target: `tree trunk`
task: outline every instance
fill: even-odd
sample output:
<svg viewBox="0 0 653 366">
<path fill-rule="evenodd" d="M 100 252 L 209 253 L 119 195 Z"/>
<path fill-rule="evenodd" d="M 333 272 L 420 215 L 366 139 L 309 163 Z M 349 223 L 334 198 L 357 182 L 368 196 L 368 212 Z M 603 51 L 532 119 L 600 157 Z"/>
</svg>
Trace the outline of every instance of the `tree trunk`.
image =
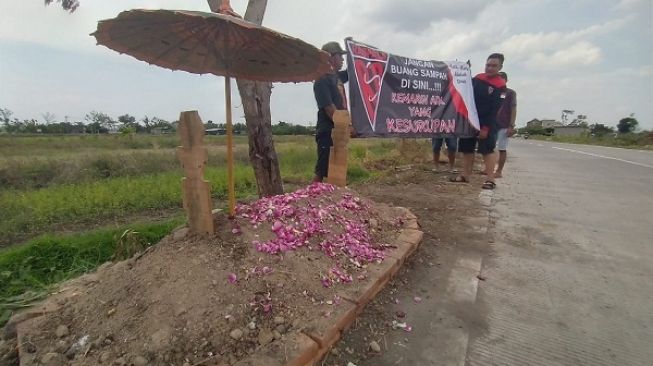
<svg viewBox="0 0 653 366">
<path fill-rule="evenodd" d="M 270 102 L 272 84 L 265 82 L 256 82 L 247 80 L 237 79 L 237 83 L 245 115 L 249 144 L 249 155 L 257 182 L 259 197 L 270 196 L 284 193 L 283 189 L 278 160 L 272 137 Z M 244 19 L 261 26 L 268 0 L 249 0 Z M 212 11 L 218 10 L 221 0 L 207 0 Z"/>
</svg>

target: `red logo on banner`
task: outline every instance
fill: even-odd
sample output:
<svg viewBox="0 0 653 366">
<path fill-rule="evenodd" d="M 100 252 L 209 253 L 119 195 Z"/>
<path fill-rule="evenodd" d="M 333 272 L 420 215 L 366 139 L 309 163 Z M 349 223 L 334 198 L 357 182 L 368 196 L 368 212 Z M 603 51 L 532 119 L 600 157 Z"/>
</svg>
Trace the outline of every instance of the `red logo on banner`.
<svg viewBox="0 0 653 366">
<path fill-rule="evenodd" d="M 357 81 L 363 102 L 363 105 L 366 112 L 373 131 L 375 131 L 377 109 L 378 107 L 383 77 L 386 70 L 388 59 L 388 54 L 373 48 L 357 44 L 350 43 L 348 44 L 352 57 Z"/>
</svg>

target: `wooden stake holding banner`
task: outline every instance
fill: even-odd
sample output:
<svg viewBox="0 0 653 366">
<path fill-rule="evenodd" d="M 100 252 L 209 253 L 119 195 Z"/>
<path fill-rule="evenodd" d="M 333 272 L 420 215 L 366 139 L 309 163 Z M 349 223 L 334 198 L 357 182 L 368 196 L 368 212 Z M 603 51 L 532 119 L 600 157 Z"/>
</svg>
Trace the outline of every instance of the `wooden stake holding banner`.
<svg viewBox="0 0 653 366">
<path fill-rule="evenodd" d="M 341 187 L 345 187 L 347 182 L 348 156 L 348 150 L 347 146 L 350 138 L 350 132 L 351 118 L 348 111 L 344 110 L 338 110 L 333 114 L 334 128 L 332 132 L 333 146 L 330 153 L 327 182 Z"/>
<path fill-rule="evenodd" d="M 182 165 L 185 176 L 182 180 L 183 205 L 187 213 L 189 229 L 192 233 L 207 235 L 214 234 L 212 211 L 212 203 L 209 183 L 203 179 L 205 167 L 208 161 L 208 152 L 203 143 L 205 129 L 197 111 L 185 111 L 180 114 L 178 130 L 182 146 L 177 148 L 177 156 Z"/>
</svg>

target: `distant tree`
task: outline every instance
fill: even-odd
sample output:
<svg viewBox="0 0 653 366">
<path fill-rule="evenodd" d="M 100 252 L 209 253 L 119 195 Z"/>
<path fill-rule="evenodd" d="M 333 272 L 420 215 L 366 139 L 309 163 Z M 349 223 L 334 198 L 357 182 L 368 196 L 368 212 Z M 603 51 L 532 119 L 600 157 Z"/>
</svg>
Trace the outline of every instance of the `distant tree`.
<svg viewBox="0 0 653 366">
<path fill-rule="evenodd" d="M 49 112 L 45 112 L 47 113 L 42 114 L 43 120 L 45 121 L 46 125 L 56 122 L 56 116 L 53 114 Z"/>
<path fill-rule="evenodd" d="M 43 133 L 50 134 L 67 134 L 74 133 L 76 129 L 72 123 L 68 122 L 61 122 L 57 123 L 53 123 L 39 126 Z"/>
<path fill-rule="evenodd" d="M 4 126 L 5 131 L 9 133 L 16 133 L 20 132 L 20 131 L 22 124 L 17 118 L 14 118 L 14 119 L 5 123 Z"/>
<path fill-rule="evenodd" d="M 157 117 L 153 117 L 150 119 L 150 123 L 151 129 L 155 128 L 161 132 L 174 132 L 175 129 L 169 121 Z"/>
<path fill-rule="evenodd" d="M 41 132 L 40 125 L 39 125 L 37 120 L 35 119 L 31 119 L 29 120 L 23 120 L 21 124 L 20 132 L 27 133 L 37 133 Z"/>
<path fill-rule="evenodd" d="M 233 126 L 233 132 L 237 134 L 242 134 L 244 131 L 246 134 L 247 129 L 246 124 L 242 123 L 235 123 Z"/>
<path fill-rule="evenodd" d="M 78 0 L 57 0 L 58 3 L 61 3 L 63 9 L 72 13 L 73 12 L 78 8 L 80 4 Z M 44 0 L 46 6 L 51 4 L 54 0 Z"/>
<path fill-rule="evenodd" d="M 206 124 L 205 125 L 205 129 L 211 129 L 218 128 L 218 124 L 214 123 L 212 120 L 208 120 Z"/>
<path fill-rule="evenodd" d="M 13 115 L 13 112 L 8 109 L 4 108 L 0 108 L 0 122 L 2 122 L 6 130 L 8 128 L 11 120 L 11 116 Z"/>
<path fill-rule="evenodd" d="M 580 115 L 580 114 L 568 125 L 573 126 L 578 126 L 588 128 L 587 115 Z"/>
<path fill-rule="evenodd" d="M 115 123 L 109 116 L 103 113 L 95 111 L 92 111 L 85 116 L 85 121 L 89 122 L 87 126 L 87 132 L 92 133 L 107 133 L 109 130 Z"/>
<path fill-rule="evenodd" d="M 140 122 L 141 122 L 144 127 L 144 132 L 149 133 L 151 132 L 152 125 L 152 121 L 147 115 L 143 117 Z"/>
<path fill-rule="evenodd" d="M 527 133 L 530 135 L 540 135 L 551 136 L 554 132 L 554 128 L 550 128 L 532 127 L 527 127 L 520 133 Z"/>
<path fill-rule="evenodd" d="M 607 134 L 611 134 L 615 132 L 613 127 L 606 126 L 603 124 L 596 123 L 589 126 L 589 130 L 592 135 L 597 136 L 603 136 Z"/>
<path fill-rule="evenodd" d="M 278 123 L 272 126 L 272 131 L 273 135 L 309 135 L 312 131 L 308 127 L 300 125 L 289 124 L 289 123 L 283 121 L 279 121 Z"/>
<path fill-rule="evenodd" d="M 617 127 L 619 133 L 627 133 L 634 132 L 638 125 L 638 121 L 632 115 L 629 117 L 623 118 L 618 122 Z"/>
<path fill-rule="evenodd" d="M 122 123 L 124 125 L 128 125 L 133 124 L 136 122 L 136 118 L 128 114 L 123 115 L 118 117 L 118 122 Z"/>
<path fill-rule="evenodd" d="M 73 133 L 85 133 L 86 131 L 86 127 L 83 122 L 77 122 L 74 124 Z"/>
<path fill-rule="evenodd" d="M 119 131 L 124 132 L 133 132 L 137 131 L 136 117 L 126 114 L 118 117 L 118 122 L 122 125 L 119 127 Z"/>
</svg>

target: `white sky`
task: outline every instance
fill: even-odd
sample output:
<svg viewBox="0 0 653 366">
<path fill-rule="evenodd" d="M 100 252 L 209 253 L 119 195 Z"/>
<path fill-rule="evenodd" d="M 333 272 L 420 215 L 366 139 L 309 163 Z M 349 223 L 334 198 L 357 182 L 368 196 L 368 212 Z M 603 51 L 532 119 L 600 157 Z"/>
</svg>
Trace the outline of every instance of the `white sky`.
<svg viewBox="0 0 653 366">
<path fill-rule="evenodd" d="M 653 130 L 653 0 L 501 0 L 334 0 L 320 1 L 298 0 L 269 0 L 263 25 L 302 39 L 318 47 L 330 40 L 342 41 L 347 36 L 401 56 L 436 60 L 471 59 L 474 73 L 481 72 L 487 55 L 493 52 L 503 52 L 507 58 L 503 69 L 509 74 L 509 84 L 518 94 L 518 126 L 534 118 L 560 119 L 562 109 L 570 109 L 588 116 L 590 123 L 596 122 L 614 126 L 619 119 L 634 113 L 642 128 Z M 45 8 L 42 0 L 0 0 L 0 108 L 8 108 L 19 119 L 35 118 L 43 122 L 43 113 L 52 113 L 60 120 L 82 120 L 89 111 L 104 112 L 115 118 L 126 113 L 140 119 L 145 116 L 176 120 L 180 111 L 197 109 L 204 121 L 222 122 L 224 118 L 224 83 L 221 77 L 173 72 L 144 63 L 99 46 L 89 34 L 95 30 L 98 20 L 115 17 L 120 11 L 135 8 L 159 8 L 210 11 L 205 0 L 120 0 L 81 0 L 81 7 L 73 14 L 65 13 L 57 3 Z M 272 120 L 303 124 L 315 124 L 316 110 L 311 83 L 298 84 L 275 84 L 272 96 Z M 234 85 L 234 119 L 242 120 L 242 108 Z M 232 0 L 232 7 L 243 15 L 247 0 Z"/>
</svg>

